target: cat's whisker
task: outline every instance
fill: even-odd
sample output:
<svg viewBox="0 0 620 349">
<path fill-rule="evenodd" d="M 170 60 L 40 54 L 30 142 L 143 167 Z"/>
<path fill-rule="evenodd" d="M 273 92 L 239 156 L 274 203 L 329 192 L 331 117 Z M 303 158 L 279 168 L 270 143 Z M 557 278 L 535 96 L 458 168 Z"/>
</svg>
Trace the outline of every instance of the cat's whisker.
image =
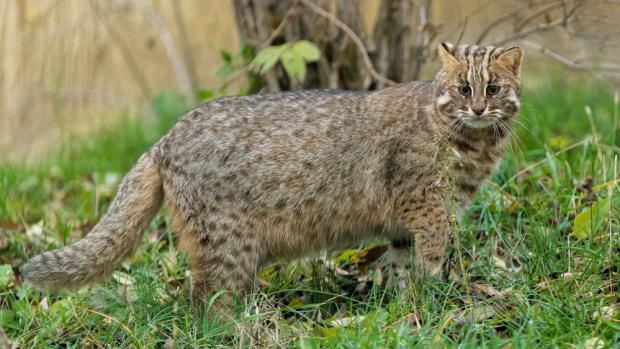
<svg viewBox="0 0 620 349">
<path fill-rule="evenodd" d="M 510 141 L 508 142 L 511 152 L 511 153 L 515 154 L 519 153 L 522 158 L 524 158 L 524 154 L 521 148 L 521 145 L 524 145 L 520 138 L 516 132 L 516 131 L 511 128 L 507 125 L 505 121 L 499 120 L 499 126 L 502 127 L 509 136 L 510 139 L 514 139 L 516 141 L 514 142 Z M 516 146 L 516 150 L 515 152 L 515 148 Z"/>
<path fill-rule="evenodd" d="M 522 122 L 516 118 L 515 117 L 512 121 L 514 122 L 521 127 L 531 134 L 536 140 L 540 142 L 541 141 L 537 135 L 526 125 Z"/>
</svg>

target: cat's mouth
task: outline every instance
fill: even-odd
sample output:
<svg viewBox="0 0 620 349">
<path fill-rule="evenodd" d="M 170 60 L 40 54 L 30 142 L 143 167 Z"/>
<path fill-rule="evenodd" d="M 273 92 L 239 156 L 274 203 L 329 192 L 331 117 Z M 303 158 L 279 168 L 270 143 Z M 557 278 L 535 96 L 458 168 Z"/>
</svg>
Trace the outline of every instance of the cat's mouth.
<svg viewBox="0 0 620 349">
<path fill-rule="evenodd" d="M 489 127 L 493 125 L 494 122 L 493 117 L 489 116 L 465 116 L 461 118 L 465 124 L 466 125 L 472 128 L 476 128 L 476 129 Z"/>
</svg>

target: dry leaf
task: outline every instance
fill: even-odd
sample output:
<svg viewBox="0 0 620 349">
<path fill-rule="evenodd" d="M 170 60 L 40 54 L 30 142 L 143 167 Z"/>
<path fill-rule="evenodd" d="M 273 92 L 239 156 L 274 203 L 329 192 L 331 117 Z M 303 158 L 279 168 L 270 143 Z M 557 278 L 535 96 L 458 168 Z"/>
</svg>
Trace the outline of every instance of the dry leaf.
<svg viewBox="0 0 620 349">
<path fill-rule="evenodd" d="M 489 284 L 485 283 L 479 283 L 475 284 L 471 284 L 471 287 L 474 292 L 487 295 L 493 297 L 499 296 L 503 296 L 504 293 L 498 291 Z"/>
<path fill-rule="evenodd" d="M 128 274 L 119 271 L 115 271 L 112 276 L 115 281 L 119 283 L 118 292 L 121 295 L 130 303 L 132 303 L 138 300 L 138 297 L 134 285 L 135 281 L 133 277 Z"/>
<path fill-rule="evenodd" d="M 602 307 L 591 315 L 593 319 L 612 320 L 616 314 L 617 312 L 616 308 L 612 306 L 606 306 Z"/>
<path fill-rule="evenodd" d="M 30 238 L 34 238 L 38 239 L 42 237 L 43 233 L 43 221 L 41 221 L 37 223 L 28 227 L 26 231 L 26 235 Z"/>
<path fill-rule="evenodd" d="M 118 283 L 123 286 L 130 286 L 134 284 L 135 282 L 134 278 L 130 275 L 126 273 L 118 271 L 115 271 L 112 276 L 114 280 Z"/>
<path fill-rule="evenodd" d="M 177 348 L 177 347 L 173 338 L 167 338 L 164 343 L 163 346 L 164 349 L 172 349 Z"/>
<path fill-rule="evenodd" d="M 506 262 L 500 258 L 494 255 L 492 258 L 493 262 L 494 265 L 504 270 L 508 270 Z"/>
<path fill-rule="evenodd" d="M 574 276 L 572 272 L 566 272 L 562 274 L 562 279 L 566 280 L 570 280 L 573 279 Z"/>
<path fill-rule="evenodd" d="M 305 302 L 299 297 L 295 297 L 291 299 L 292 300 L 288 303 L 288 307 L 295 309 L 297 309 L 305 305 Z"/>
<path fill-rule="evenodd" d="M 263 288 L 266 288 L 271 286 L 271 283 L 259 277 L 257 277 L 256 281 L 259 286 Z"/>
<path fill-rule="evenodd" d="M 337 328 L 346 327 L 353 325 L 358 324 L 364 320 L 365 320 L 365 316 L 361 315 L 357 316 L 353 316 L 334 320 L 327 322 L 326 325 Z"/>
<path fill-rule="evenodd" d="M 476 307 L 468 314 L 467 319 L 468 321 L 475 322 L 480 322 L 489 319 L 493 317 L 497 314 L 496 308 L 490 305 L 485 305 L 480 307 Z"/>
<path fill-rule="evenodd" d="M 43 311 L 46 312 L 47 312 L 49 308 L 48 299 L 47 297 L 44 297 L 39 304 Z"/>
<path fill-rule="evenodd" d="M 410 324 L 412 327 L 411 333 L 412 332 L 418 331 L 421 327 L 419 314 L 415 311 L 407 315 L 406 319 L 406 323 Z"/>
<path fill-rule="evenodd" d="M 1 326 L 0 328 L 0 349 L 8 349 L 15 348 L 17 347 L 16 343 L 14 343 L 7 337 L 3 328 Z"/>
<path fill-rule="evenodd" d="M 604 341 L 598 337 L 592 337 L 584 342 L 584 346 L 582 346 L 586 349 L 602 349 L 606 347 Z"/>
<path fill-rule="evenodd" d="M 596 202 L 575 217 L 573 225 L 573 230 L 569 235 L 580 240 L 591 236 L 596 232 L 595 229 L 607 218 L 610 207 L 608 198 Z"/>
</svg>

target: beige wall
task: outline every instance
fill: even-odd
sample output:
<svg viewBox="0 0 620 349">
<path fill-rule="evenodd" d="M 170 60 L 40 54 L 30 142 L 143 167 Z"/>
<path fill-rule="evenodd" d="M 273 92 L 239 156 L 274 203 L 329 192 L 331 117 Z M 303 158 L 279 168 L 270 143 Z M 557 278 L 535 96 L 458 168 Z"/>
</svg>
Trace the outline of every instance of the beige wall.
<svg viewBox="0 0 620 349">
<path fill-rule="evenodd" d="M 145 84 L 154 93 L 163 90 L 179 90 L 175 73 L 161 40 L 161 29 L 168 30 L 174 39 L 178 55 L 183 55 L 179 42 L 179 31 L 170 0 L 103 1 L 75 0 L 0 0 L 0 158 L 15 158 L 39 153 L 56 143 L 69 132 L 85 130 L 100 121 L 113 119 L 125 113 L 134 114 L 143 109 L 146 99 L 143 92 Z M 201 0 L 184 0 L 179 2 L 181 14 L 186 24 L 188 43 L 194 63 L 196 76 L 199 86 L 208 86 L 216 81 L 216 71 L 220 65 L 219 50 L 237 51 L 238 43 L 231 1 Z M 157 29 L 153 26 L 153 13 L 163 16 L 164 26 Z M 127 55 L 135 62 L 136 67 L 132 70 L 127 63 Z M 136 78 L 136 73 L 142 76 L 146 84 Z"/>
</svg>

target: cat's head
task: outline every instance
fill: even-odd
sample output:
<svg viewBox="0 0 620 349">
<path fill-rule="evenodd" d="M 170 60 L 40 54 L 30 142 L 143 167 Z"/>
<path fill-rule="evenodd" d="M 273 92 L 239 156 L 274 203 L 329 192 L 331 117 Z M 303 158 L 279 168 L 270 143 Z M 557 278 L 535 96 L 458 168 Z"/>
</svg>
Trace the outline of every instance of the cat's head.
<svg viewBox="0 0 620 349">
<path fill-rule="evenodd" d="M 520 104 L 519 99 L 521 87 L 520 69 L 523 52 L 519 47 L 502 48 L 489 46 L 463 45 L 456 47 L 447 43 L 440 43 L 439 48 L 439 56 L 443 66 L 436 78 L 437 86 L 437 108 L 442 113 L 460 121 L 471 128 L 484 128 L 492 126 L 497 120 L 506 120 L 513 117 L 518 110 Z"/>
</svg>

